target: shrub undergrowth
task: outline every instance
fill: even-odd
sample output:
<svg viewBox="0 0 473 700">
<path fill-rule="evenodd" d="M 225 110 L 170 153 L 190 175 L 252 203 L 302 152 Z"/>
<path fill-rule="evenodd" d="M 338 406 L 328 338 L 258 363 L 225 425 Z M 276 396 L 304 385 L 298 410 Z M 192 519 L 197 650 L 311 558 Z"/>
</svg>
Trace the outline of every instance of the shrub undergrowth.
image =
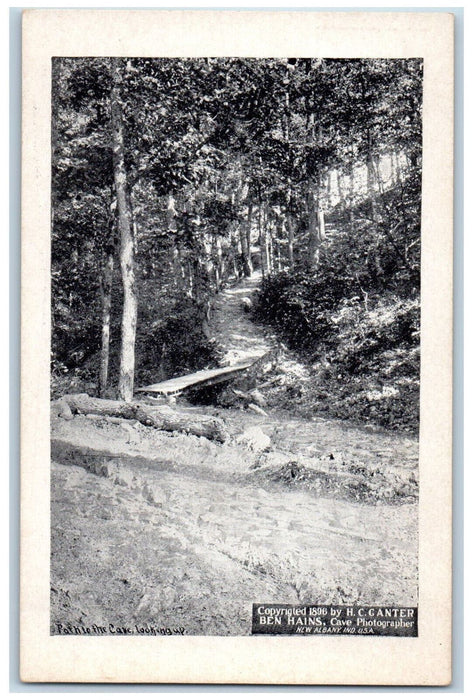
<svg viewBox="0 0 473 700">
<path fill-rule="evenodd" d="M 418 427 L 419 378 L 420 365 L 419 202 L 418 192 L 411 186 L 411 199 L 403 207 L 411 213 L 401 225 L 395 220 L 382 223 L 359 218 L 349 231 L 347 221 L 337 224 L 345 226 L 323 248 L 317 265 L 312 268 L 301 266 L 295 270 L 272 275 L 264 280 L 256 302 L 255 315 L 259 321 L 272 326 L 286 345 L 298 354 L 310 368 L 311 379 L 293 392 L 292 405 L 307 414 L 323 413 L 340 418 L 368 421 L 386 427 L 416 431 Z M 387 213 L 396 201 L 391 192 L 386 207 Z"/>
</svg>

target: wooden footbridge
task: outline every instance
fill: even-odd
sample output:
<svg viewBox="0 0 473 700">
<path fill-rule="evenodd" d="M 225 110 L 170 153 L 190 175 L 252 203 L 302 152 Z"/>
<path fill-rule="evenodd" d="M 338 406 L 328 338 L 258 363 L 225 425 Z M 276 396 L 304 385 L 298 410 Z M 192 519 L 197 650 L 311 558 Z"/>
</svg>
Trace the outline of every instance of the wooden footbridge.
<svg viewBox="0 0 473 700">
<path fill-rule="evenodd" d="M 154 384 L 139 388 L 135 391 L 146 393 L 164 395 L 176 395 L 187 389 L 197 386 L 208 386 L 232 379 L 240 373 L 248 369 L 262 358 L 263 354 L 240 363 L 220 368 L 199 371 L 191 374 L 167 380 Z"/>
</svg>

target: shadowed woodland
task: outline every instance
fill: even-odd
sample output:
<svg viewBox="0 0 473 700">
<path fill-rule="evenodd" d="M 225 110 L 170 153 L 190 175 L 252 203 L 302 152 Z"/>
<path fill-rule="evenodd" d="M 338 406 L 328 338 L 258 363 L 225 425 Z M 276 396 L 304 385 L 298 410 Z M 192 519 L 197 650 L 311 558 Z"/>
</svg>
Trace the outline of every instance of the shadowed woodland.
<svg viewBox="0 0 473 700">
<path fill-rule="evenodd" d="M 224 364 L 225 351 L 214 331 L 218 302 L 224 292 L 248 279 L 254 283 L 246 314 L 276 339 L 281 355 L 301 362 L 305 375 L 285 373 L 274 367 L 274 383 L 265 400 L 270 407 L 283 408 L 301 416 L 324 415 L 377 424 L 389 428 L 416 431 L 418 424 L 420 295 L 420 221 L 422 65 L 420 60 L 248 59 L 176 59 L 60 58 L 52 63 L 52 396 L 83 391 L 96 396 L 131 401 L 137 386 Z M 205 399 L 219 403 L 218 391 Z"/>
</svg>

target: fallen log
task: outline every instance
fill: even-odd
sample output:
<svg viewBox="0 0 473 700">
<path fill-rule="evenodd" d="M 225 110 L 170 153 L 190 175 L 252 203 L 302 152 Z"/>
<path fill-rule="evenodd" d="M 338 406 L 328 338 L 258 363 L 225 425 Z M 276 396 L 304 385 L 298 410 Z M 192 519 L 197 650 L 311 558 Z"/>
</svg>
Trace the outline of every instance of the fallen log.
<svg viewBox="0 0 473 700">
<path fill-rule="evenodd" d="M 167 406 L 152 406 L 138 402 L 132 403 L 91 397 L 86 394 L 65 395 L 58 401 L 53 402 L 52 408 L 58 416 L 64 413 L 64 403 L 68 406 L 72 414 L 95 414 L 99 416 L 121 418 L 127 420 L 131 419 L 156 429 L 171 432 L 175 431 L 204 437 L 225 443 L 229 435 L 222 419 L 201 414 L 179 412 Z"/>
</svg>

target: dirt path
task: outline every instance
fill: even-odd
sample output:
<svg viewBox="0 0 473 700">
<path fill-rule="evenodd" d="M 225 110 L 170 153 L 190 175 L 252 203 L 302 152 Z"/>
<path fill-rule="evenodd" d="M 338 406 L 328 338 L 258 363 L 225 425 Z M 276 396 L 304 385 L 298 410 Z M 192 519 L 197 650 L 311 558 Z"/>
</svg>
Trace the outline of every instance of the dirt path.
<svg viewBox="0 0 473 700">
<path fill-rule="evenodd" d="M 244 279 L 235 285 L 222 291 L 217 298 L 213 306 L 212 320 L 210 325 L 211 333 L 226 351 L 222 363 L 231 365 L 260 356 L 272 349 L 275 345 L 275 338 L 262 327 L 252 322 L 248 313 L 243 310 L 243 300 L 250 297 L 258 288 L 261 282 L 261 276 L 255 273 L 251 279 Z"/>
<path fill-rule="evenodd" d="M 412 438 L 326 419 L 301 420 L 277 411 L 261 417 L 243 410 L 205 408 L 226 420 L 232 439 L 223 446 L 202 438 L 164 433 L 142 426 L 121 425 L 79 416 L 70 421 L 55 419 L 52 426 L 55 448 L 51 476 L 52 517 L 51 602 L 51 632 L 57 634 L 66 625 L 138 626 L 194 634 L 250 635 L 252 603 L 274 603 L 414 605 L 417 599 L 417 496 L 395 496 L 388 502 L 379 490 L 374 502 L 357 501 L 357 492 L 310 490 L 308 483 L 281 480 L 260 466 L 264 461 L 295 453 L 311 470 L 328 464 L 334 478 L 360 479 L 363 486 L 380 477 L 395 485 L 417 483 L 417 442 Z M 212 327 L 225 349 L 227 362 L 237 362 L 270 349 L 274 340 L 242 311 L 241 297 L 249 296 L 260 281 L 256 277 L 224 292 L 217 303 Z M 262 455 L 240 439 L 247 428 L 258 429 L 271 439 L 271 449 Z M 103 462 L 86 457 L 91 447 L 108 456 Z M 203 407 L 182 407 L 190 412 Z"/>
<path fill-rule="evenodd" d="M 244 299 L 251 299 L 261 284 L 261 273 L 255 272 L 251 278 L 246 278 L 222 291 L 215 300 L 210 325 L 210 333 L 219 343 L 225 352 L 221 365 L 232 365 L 248 360 L 255 359 L 276 348 L 278 344 L 276 337 L 267 327 L 255 323 L 248 312 L 244 310 Z M 305 367 L 286 351 L 279 361 L 278 368 L 287 375 L 291 375 L 302 380 L 308 380 L 309 375 Z"/>
<path fill-rule="evenodd" d="M 60 624 L 149 625 L 162 629 L 183 627 L 188 634 L 250 634 L 252 602 L 414 604 L 416 599 L 416 503 L 403 501 L 394 506 L 381 501 L 376 505 L 320 496 L 309 490 L 266 479 L 263 471 L 251 469 L 259 455 L 237 443 L 243 411 L 229 418 L 235 437 L 225 446 L 190 436 L 164 434 L 142 426 L 132 430 L 79 416 L 70 422 L 58 420 L 54 430 L 55 437 L 86 448 L 94 447 L 106 454 L 122 453 L 125 467 L 109 477 L 91 472 L 88 460 L 52 465 L 52 633 L 57 633 Z M 299 447 L 309 454 L 326 448 L 310 434 L 310 424 L 293 423 L 274 435 L 275 446 L 283 448 L 298 426 Z M 324 426 L 325 440 L 351 442 L 351 455 L 360 455 L 359 448 L 368 446 L 338 425 Z M 384 453 L 371 458 L 393 468 L 397 451 L 395 442 L 384 444 Z M 410 463 L 413 468 L 413 445 L 398 445 Z"/>
<path fill-rule="evenodd" d="M 405 527 L 414 527 L 414 506 L 403 506 L 402 518 L 388 506 L 378 509 L 332 502 L 280 489 L 262 489 L 168 472 L 146 474 L 158 489 L 160 502 L 151 504 L 142 496 L 74 466 L 53 465 L 53 533 L 52 554 L 54 563 L 53 632 L 58 624 L 147 625 L 173 628 L 183 626 L 188 634 L 248 634 L 251 628 L 251 602 L 365 602 L 371 604 L 412 604 L 416 594 L 408 575 L 415 560 L 415 546 Z"/>
</svg>

